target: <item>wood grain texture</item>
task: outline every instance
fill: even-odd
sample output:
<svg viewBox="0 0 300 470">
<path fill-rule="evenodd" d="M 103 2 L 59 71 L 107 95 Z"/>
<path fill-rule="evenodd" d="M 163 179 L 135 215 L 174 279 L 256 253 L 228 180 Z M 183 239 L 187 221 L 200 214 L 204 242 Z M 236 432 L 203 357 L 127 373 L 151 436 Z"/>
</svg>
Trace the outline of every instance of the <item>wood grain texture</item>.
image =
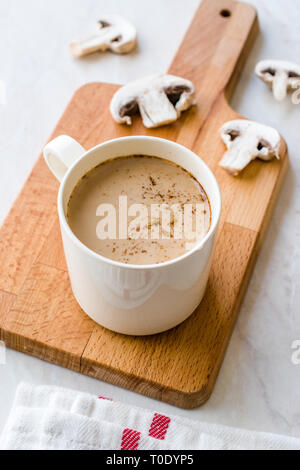
<svg viewBox="0 0 300 470">
<path fill-rule="evenodd" d="M 55 221 L 43 245 L 37 258 L 37 262 L 45 265 L 55 267 L 61 270 L 67 271 L 66 261 L 64 253 L 59 223 L 57 216 Z"/>
<path fill-rule="evenodd" d="M 3 339 L 9 347 L 31 354 L 72 369 L 79 371 L 82 352 L 94 328 L 94 322 L 86 316 L 74 300 L 67 273 L 55 268 L 36 263 L 32 267 L 16 299 L 5 320 L 5 329 L 2 334 Z"/>
<path fill-rule="evenodd" d="M 2 291 L 0 291 L 0 326 L 5 320 L 5 319 L 13 305 L 17 297 L 15 295 Z M 2 340 L 1 333 L 1 328 L 0 331 L 0 340 Z"/>
<path fill-rule="evenodd" d="M 219 135 L 219 128 L 226 121 L 240 117 L 228 106 L 227 99 L 233 90 L 240 71 L 246 59 L 258 29 L 256 14 L 251 6 L 230 0 L 203 0 L 168 71 L 193 80 L 197 90 L 197 105 L 187 112 L 175 123 L 159 129 L 146 130 L 138 117 L 131 127 L 121 126 L 113 122 L 109 112 L 109 103 L 118 85 L 94 83 L 83 86 L 76 92 L 51 137 L 68 133 L 88 149 L 103 141 L 126 135 L 152 135 L 174 140 L 194 150 L 209 166 L 216 175 L 221 189 L 223 205 L 220 227 L 207 289 L 204 299 L 192 316 L 179 326 L 165 333 L 148 337 L 130 337 L 110 332 L 90 320 L 79 307 L 72 294 L 65 263 L 56 209 L 58 184 L 40 157 L 0 231 L 0 337 L 10 347 L 152 397 L 186 408 L 198 406 L 210 396 L 220 368 L 255 261 L 273 211 L 288 164 L 287 148 L 283 145 L 281 160 L 264 163 L 256 160 L 238 177 L 229 176 L 218 164 L 225 150 Z M 219 13 L 224 9 L 230 11 L 230 17 L 224 17 Z"/>
</svg>

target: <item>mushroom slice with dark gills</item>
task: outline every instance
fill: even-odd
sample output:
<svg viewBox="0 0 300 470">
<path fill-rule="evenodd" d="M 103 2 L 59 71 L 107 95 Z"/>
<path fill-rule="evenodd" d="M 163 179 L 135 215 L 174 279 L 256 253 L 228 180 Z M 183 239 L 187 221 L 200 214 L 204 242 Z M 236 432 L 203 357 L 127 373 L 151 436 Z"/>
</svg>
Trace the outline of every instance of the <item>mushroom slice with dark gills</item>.
<svg viewBox="0 0 300 470">
<path fill-rule="evenodd" d="M 116 53 L 121 54 L 130 52 L 136 46 L 136 31 L 133 25 L 123 18 L 112 15 L 102 16 L 98 21 L 95 31 L 85 38 L 75 41 L 70 44 L 70 52 L 76 57 L 80 57 L 98 51 L 103 51 L 110 50 Z"/>
<path fill-rule="evenodd" d="M 131 125 L 132 121 L 131 116 L 140 112 L 144 125 L 148 128 L 154 128 L 176 121 L 180 116 L 182 111 L 185 111 L 195 103 L 195 88 L 191 81 L 175 76 L 164 74 L 148 76 L 128 84 L 119 89 L 112 98 L 110 108 L 112 116 L 116 122 L 124 124 Z"/>
<path fill-rule="evenodd" d="M 277 130 L 273 128 L 253 121 L 245 120 L 234 120 L 226 123 L 221 127 L 220 132 L 222 138 L 228 150 L 227 151 L 220 162 L 220 166 L 227 170 L 230 174 L 237 175 L 253 160 L 257 158 L 264 160 L 270 160 L 274 158 L 280 159 L 281 141 L 281 137 Z"/>
<path fill-rule="evenodd" d="M 258 63 L 255 70 L 256 75 L 266 83 L 272 87 L 273 93 L 276 100 L 281 101 L 286 97 L 288 91 L 298 88 L 300 85 L 300 66 L 291 62 L 275 60 L 265 60 Z"/>
</svg>

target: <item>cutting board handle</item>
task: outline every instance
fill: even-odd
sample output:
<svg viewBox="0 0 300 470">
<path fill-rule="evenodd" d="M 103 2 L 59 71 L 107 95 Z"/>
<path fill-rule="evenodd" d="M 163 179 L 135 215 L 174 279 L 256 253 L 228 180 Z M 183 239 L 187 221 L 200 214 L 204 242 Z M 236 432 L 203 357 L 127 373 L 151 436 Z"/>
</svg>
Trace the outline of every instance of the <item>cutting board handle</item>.
<svg viewBox="0 0 300 470">
<path fill-rule="evenodd" d="M 203 111 L 211 109 L 212 104 L 222 92 L 228 98 L 234 88 L 235 82 L 241 70 L 258 32 L 258 24 L 256 10 L 248 4 L 237 2 L 233 0 L 203 0 L 195 17 L 169 69 L 169 73 L 193 80 L 197 90 L 197 100 Z"/>
</svg>

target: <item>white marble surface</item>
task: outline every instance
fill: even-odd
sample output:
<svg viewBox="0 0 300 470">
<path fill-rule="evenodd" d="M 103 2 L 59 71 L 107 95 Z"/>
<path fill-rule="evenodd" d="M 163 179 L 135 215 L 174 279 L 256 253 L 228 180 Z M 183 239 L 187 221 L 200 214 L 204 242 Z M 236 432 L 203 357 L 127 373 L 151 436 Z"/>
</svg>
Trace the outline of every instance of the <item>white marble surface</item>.
<svg viewBox="0 0 300 470">
<path fill-rule="evenodd" d="M 287 177 L 249 288 L 212 397 L 203 407 L 191 411 L 181 410 L 13 351 L 7 351 L 7 365 L 0 365 L 0 431 L 5 421 L 18 383 L 23 380 L 37 383 L 54 384 L 112 397 L 117 400 L 167 413 L 174 413 L 197 420 L 203 420 L 235 426 L 286 434 L 300 437 L 300 365 L 292 364 L 292 342 L 300 338 L 299 306 L 300 302 L 300 151 L 299 126 L 300 106 L 293 105 L 289 99 L 280 104 L 276 103 L 267 88 L 253 74 L 254 65 L 260 59 L 272 57 L 300 61 L 300 0 L 250 0 L 258 9 L 261 33 L 250 56 L 232 101 L 232 106 L 246 116 L 277 127 L 287 140 L 290 148 L 291 168 Z M 1 0 L 0 5 L 0 79 L 6 82 L 7 92 L 6 103 L 0 106 L 0 183 L 1 187 L 0 218 L 4 218 L 38 155 L 74 90 L 88 81 L 104 81 L 122 83 L 141 75 L 161 70 L 166 70 L 198 5 L 199 0 L 153 0 L 146 2 L 135 0 L 47 0 Z M 139 49 L 131 55 L 122 57 L 111 54 L 76 61 L 69 56 L 67 45 L 69 41 L 84 32 L 101 11 L 123 14 L 137 26 L 139 34 Z"/>
</svg>

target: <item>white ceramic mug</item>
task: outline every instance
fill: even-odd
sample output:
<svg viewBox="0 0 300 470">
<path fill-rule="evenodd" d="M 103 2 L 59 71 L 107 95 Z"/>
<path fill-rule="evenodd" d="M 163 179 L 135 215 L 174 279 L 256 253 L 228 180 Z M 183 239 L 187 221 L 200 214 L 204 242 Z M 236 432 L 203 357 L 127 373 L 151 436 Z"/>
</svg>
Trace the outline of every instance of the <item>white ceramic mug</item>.
<svg viewBox="0 0 300 470">
<path fill-rule="evenodd" d="M 131 335 L 147 335 L 162 332 L 177 325 L 189 317 L 202 300 L 208 279 L 216 231 L 219 222 L 221 209 L 221 198 L 218 183 L 207 165 L 193 152 L 174 142 L 154 137 L 140 136 L 125 137 L 105 142 L 87 151 L 71 137 L 60 136 L 49 143 L 44 149 L 44 157 L 50 169 L 61 183 L 58 198 L 58 210 L 64 249 L 74 296 L 84 311 L 96 322 L 113 331 Z M 86 247 L 72 232 L 66 220 L 67 205 L 74 187 L 87 172 L 105 160 L 133 154 L 140 154 L 160 157 L 172 161 L 189 171 L 200 183 L 206 191 L 211 205 L 212 217 L 211 227 L 205 238 L 198 242 L 194 248 L 177 258 L 160 264 L 144 265 L 131 265 L 105 258 Z"/>
</svg>

